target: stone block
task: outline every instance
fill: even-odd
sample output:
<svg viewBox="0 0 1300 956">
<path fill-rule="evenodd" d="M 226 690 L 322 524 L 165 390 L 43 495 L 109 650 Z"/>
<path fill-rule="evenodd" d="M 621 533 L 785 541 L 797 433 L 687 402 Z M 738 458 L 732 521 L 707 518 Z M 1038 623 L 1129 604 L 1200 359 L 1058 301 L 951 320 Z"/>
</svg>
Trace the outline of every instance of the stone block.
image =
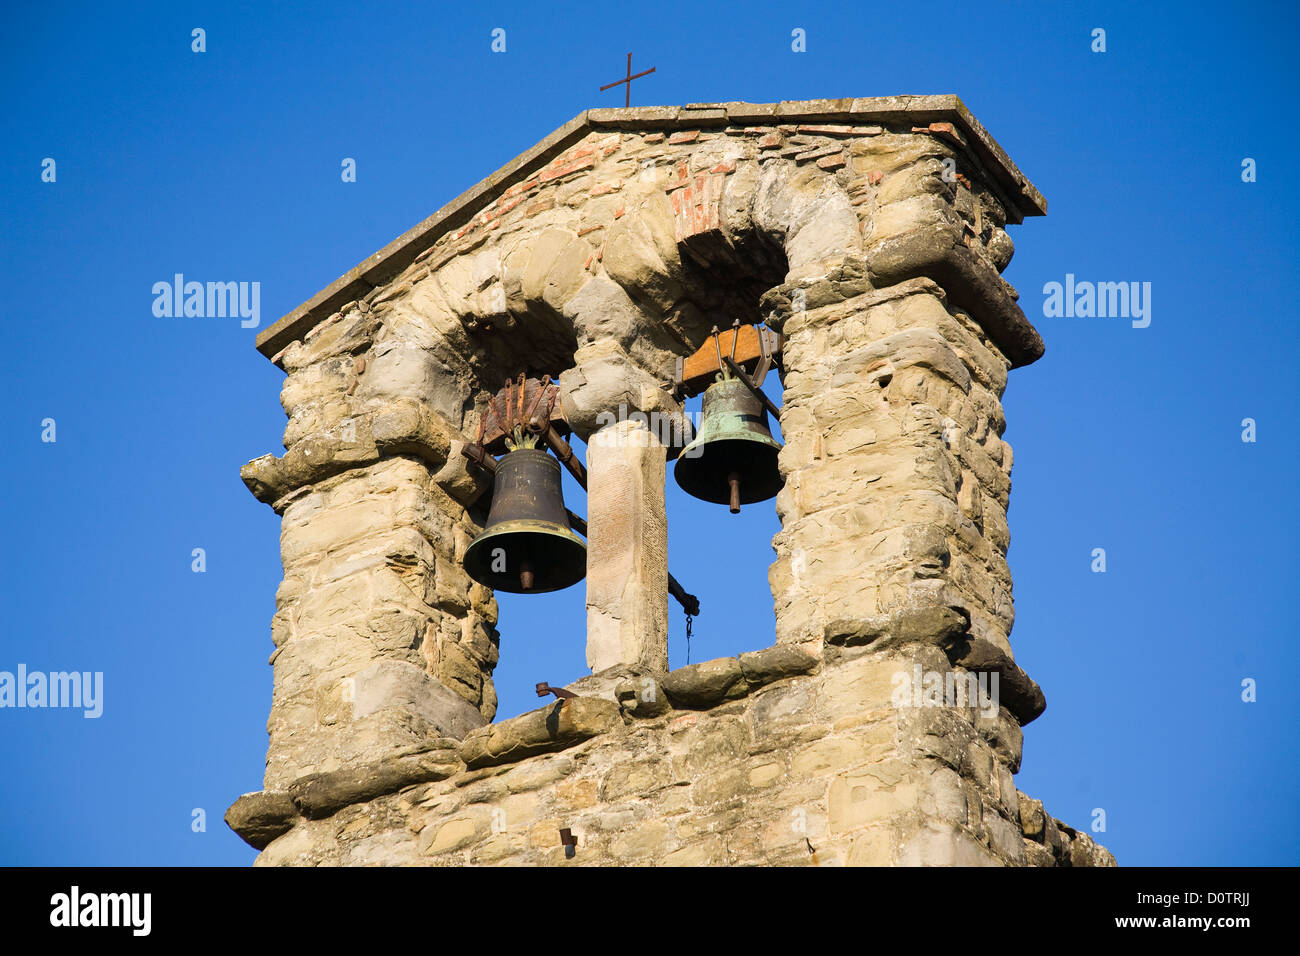
<svg viewBox="0 0 1300 956">
<path fill-rule="evenodd" d="M 432 732 L 443 737 L 461 739 L 472 730 L 487 722 L 478 710 L 415 665 L 399 661 L 380 661 L 357 673 L 353 678 L 354 690 L 353 713 L 357 719 L 385 709 L 393 708 L 417 717 L 428 724 Z"/>
<path fill-rule="evenodd" d="M 288 832 L 299 818 L 298 810 L 287 791 L 260 791 L 243 794 L 225 813 L 225 823 L 254 849 L 262 850 L 274 840 Z"/>
<path fill-rule="evenodd" d="M 662 681 L 662 688 L 673 704 L 680 707 L 709 708 L 725 700 L 743 696 L 747 690 L 739 660 L 735 658 L 723 658 L 685 666 L 669 672 Z"/>
</svg>

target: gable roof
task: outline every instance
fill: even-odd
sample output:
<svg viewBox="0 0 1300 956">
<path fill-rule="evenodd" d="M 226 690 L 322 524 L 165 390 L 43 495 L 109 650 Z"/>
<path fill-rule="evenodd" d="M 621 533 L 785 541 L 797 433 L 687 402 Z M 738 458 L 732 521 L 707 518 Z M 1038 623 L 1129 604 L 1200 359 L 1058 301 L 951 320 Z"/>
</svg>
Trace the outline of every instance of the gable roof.
<svg viewBox="0 0 1300 956">
<path fill-rule="evenodd" d="M 444 234 L 465 224 L 487 203 L 593 131 L 607 129 L 664 131 L 740 125 L 757 126 L 796 123 L 863 122 L 928 124 L 935 122 L 951 122 L 965 137 L 967 144 L 1009 200 L 1008 221 L 1018 223 L 1026 216 L 1045 215 L 1046 201 L 956 95 L 908 95 L 887 97 L 826 99 L 760 104 L 739 102 L 691 104 L 684 106 L 587 109 L 357 265 L 257 335 L 256 349 L 269 359 L 348 302 L 358 299 L 397 275 Z"/>
</svg>

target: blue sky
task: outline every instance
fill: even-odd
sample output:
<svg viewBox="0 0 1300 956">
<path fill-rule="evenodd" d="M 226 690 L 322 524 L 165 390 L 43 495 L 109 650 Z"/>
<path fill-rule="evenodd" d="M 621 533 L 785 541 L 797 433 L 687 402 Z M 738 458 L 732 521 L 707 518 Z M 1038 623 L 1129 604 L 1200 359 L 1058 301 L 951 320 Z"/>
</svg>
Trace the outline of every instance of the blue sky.
<svg viewBox="0 0 1300 956">
<path fill-rule="evenodd" d="M 1285 669 L 1298 632 L 1289 604 L 1297 576 L 1297 309 L 1291 286 L 1297 267 L 1295 10 L 1289 5 L 1127 4 L 776 4 L 658 4 L 558 14 L 554 5 L 390 3 L 49 5 L 8 9 L 0 36 L 0 231 L 8 357 L 4 389 L 4 622 L 0 669 L 103 671 L 104 716 L 54 710 L 0 710 L 0 864 L 249 864 L 254 855 L 220 820 L 232 799 L 261 785 L 271 684 L 269 625 L 279 573 L 277 517 L 245 491 L 237 471 L 246 460 L 281 449 L 280 371 L 259 355 L 238 320 L 155 318 L 150 287 L 173 276 L 260 282 L 263 327 L 585 108 L 622 104 L 622 91 L 596 92 L 635 56 L 634 105 L 956 92 L 1049 200 L 1049 215 L 1010 229 L 1018 251 L 1006 274 L 1048 344 L 1041 362 L 1013 372 L 1004 400 L 1015 461 L 1011 515 L 1016 659 L 1046 689 L 1048 711 L 1026 730 L 1021 788 L 1076 827 L 1106 810 L 1104 842 L 1123 864 L 1297 864 L 1297 697 Z M 774 624 L 766 576 L 777 519 L 769 503 L 735 517 L 681 494 L 669 481 L 671 570 L 703 600 L 692 661 L 768 645 Z M 532 709 L 534 682 L 563 683 L 584 674 L 582 587 L 550 596 L 502 598 L 501 717 Z M 1139 330 L 1123 319 L 1042 317 L 1044 283 L 1077 279 L 1152 283 L 1152 324 Z M 685 664 L 682 620 L 673 605 L 671 664 Z M 357 159 L 357 183 L 340 182 L 342 158 Z M 193 548 L 206 549 L 207 572 L 191 572 Z M 495 27 L 506 29 L 507 52 L 490 52 Z M 1091 572 L 1093 548 L 1106 549 L 1106 573 Z M 206 30 L 206 53 L 191 52 L 193 28 Z M 1241 701 L 1244 678 L 1257 680 L 1257 702 Z M 791 52 L 793 29 L 806 30 L 807 52 Z M 1257 441 L 1241 441 L 1243 418 L 1257 421 Z M 41 182 L 43 158 L 56 160 L 56 182 Z M 1106 53 L 1090 51 L 1096 27 L 1106 29 Z M 1256 160 L 1257 182 L 1241 181 L 1244 158 Z M 45 418 L 55 419 L 57 442 L 40 440 Z M 206 832 L 191 828 L 195 808 L 206 811 Z"/>
</svg>

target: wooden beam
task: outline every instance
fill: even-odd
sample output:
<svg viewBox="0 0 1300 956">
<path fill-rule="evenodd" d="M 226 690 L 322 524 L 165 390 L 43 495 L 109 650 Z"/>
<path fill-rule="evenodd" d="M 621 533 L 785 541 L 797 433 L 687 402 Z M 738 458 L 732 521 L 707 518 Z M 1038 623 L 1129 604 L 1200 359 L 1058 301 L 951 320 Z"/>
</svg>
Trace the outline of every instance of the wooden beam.
<svg viewBox="0 0 1300 956">
<path fill-rule="evenodd" d="M 734 361 L 747 372 L 753 372 L 763 355 L 760 334 L 768 335 L 772 354 L 779 361 L 782 338 L 769 330 L 750 325 L 743 325 L 738 330 L 728 329 L 720 333 L 716 345 L 712 335 L 697 352 L 682 360 L 678 377 L 678 391 L 684 397 L 690 397 L 702 392 L 713 383 L 715 375 L 722 370 L 725 363 L 719 363 L 719 350 L 724 358 L 731 358 L 733 339 L 735 343 Z"/>
</svg>

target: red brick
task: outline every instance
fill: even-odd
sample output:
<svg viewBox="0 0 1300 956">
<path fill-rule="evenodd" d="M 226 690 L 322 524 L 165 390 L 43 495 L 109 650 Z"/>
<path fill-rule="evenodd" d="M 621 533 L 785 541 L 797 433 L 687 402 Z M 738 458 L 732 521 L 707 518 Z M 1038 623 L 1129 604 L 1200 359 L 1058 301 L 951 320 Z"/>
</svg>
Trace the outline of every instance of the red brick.
<svg viewBox="0 0 1300 956">
<path fill-rule="evenodd" d="M 931 133 L 962 147 L 966 145 L 965 140 L 952 124 L 948 122 L 935 122 L 926 127 L 912 127 L 912 133 Z"/>
<path fill-rule="evenodd" d="M 668 139 L 668 143 L 672 145 L 688 143 L 696 141 L 699 137 L 699 131 L 682 131 L 671 134 Z"/>
<path fill-rule="evenodd" d="M 783 139 L 780 133 L 767 133 L 758 140 L 758 145 L 760 150 L 774 149 L 778 148 L 782 145 Z"/>
<path fill-rule="evenodd" d="M 608 194 L 614 192 L 620 191 L 622 187 L 622 181 L 615 180 L 598 184 L 591 189 L 591 196 L 596 196 Z"/>
<path fill-rule="evenodd" d="M 665 138 L 665 134 L 661 133 L 646 134 L 642 139 L 642 141 L 647 144 L 652 144 L 662 142 Z"/>
<path fill-rule="evenodd" d="M 828 170 L 833 170 L 841 168 L 845 166 L 846 162 L 843 154 L 836 154 L 838 155 L 826 156 L 817 160 L 818 167 Z"/>
<path fill-rule="evenodd" d="M 718 175 L 718 173 L 724 174 L 734 172 L 736 167 L 734 158 L 719 163 L 709 171 Z"/>
<path fill-rule="evenodd" d="M 509 211 L 524 201 L 526 197 L 518 195 L 513 198 L 508 199 L 504 196 L 497 202 L 501 207 L 500 212 L 503 214 Z"/>
<path fill-rule="evenodd" d="M 548 182 L 561 177 L 593 168 L 595 160 L 593 156 L 588 156 L 580 160 L 562 166 L 549 168 L 541 173 L 541 182 Z"/>
<path fill-rule="evenodd" d="M 883 180 L 883 172 L 878 170 L 871 170 L 868 174 L 868 180 L 871 185 L 877 185 Z"/>
<path fill-rule="evenodd" d="M 604 228 L 603 224 L 584 228 L 577 231 L 577 236 L 581 237 L 590 233 Z"/>
<path fill-rule="evenodd" d="M 555 204 L 552 198 L 539 200 L 539 201 L 529 206 L 526 210 L 526 216 L 530 217 L 539 213 L 553 208 Z"/>
</svg>

